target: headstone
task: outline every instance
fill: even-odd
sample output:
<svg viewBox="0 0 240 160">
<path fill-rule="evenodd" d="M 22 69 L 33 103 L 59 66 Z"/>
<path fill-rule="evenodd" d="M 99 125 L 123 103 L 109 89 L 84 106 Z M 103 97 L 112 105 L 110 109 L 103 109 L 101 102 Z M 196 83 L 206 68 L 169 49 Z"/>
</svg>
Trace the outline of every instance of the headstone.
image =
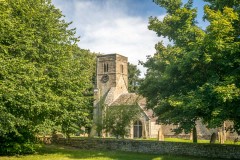
<svg viewBox="0 0 240 160">
<path fill-rule="evenodd" d="M 224 122 L 222 127 L 219 128 L 218 137 L 218 141 L 219 139 L 220 144 L 222 144 L 226 141 L 226 137 L 225 126 L 225 122 Z"/>
<path fill-rule="evenodd" d="M 220 143 L 221 144 L 225 143 L 224 142 L 223 134 L 220 130 L 220 132 L 218 132 L 218 139 Z"/>
<path fill-rule="evenodd" d="M 214 132 L 211 136 L 210 143 L 213 144 L 215 143 L 217 138 L 217 134 Z"/>
<path fill-rule="evenodd" d="M 193 140 L 193 135 L 191 131 L 190 133 L 189 137 L 190 135 L 189 140 L 193 141 L 191 140 Z"/>
<path fill-rule="evenodd" d="M 160 125 L 158 132 L 158 141 L 164 141 L 164 135 L 162 131 L 162 126 Z"/>
</svg>

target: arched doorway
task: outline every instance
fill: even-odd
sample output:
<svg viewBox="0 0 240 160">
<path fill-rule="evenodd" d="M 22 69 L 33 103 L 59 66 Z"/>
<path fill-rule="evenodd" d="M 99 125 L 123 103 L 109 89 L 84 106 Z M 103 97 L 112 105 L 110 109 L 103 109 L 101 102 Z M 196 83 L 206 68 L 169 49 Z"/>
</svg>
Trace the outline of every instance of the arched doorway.
<svg viewBox="0 0 240 160">
<path fill-rule="evenodd" d="M 142 130 L 143 126 L 142 128 L 142 122 L 138 120 L 139 121 L 135 121 L 134 124 L 134 138 L 141 138 L 142 136 Z"/>
</svg>

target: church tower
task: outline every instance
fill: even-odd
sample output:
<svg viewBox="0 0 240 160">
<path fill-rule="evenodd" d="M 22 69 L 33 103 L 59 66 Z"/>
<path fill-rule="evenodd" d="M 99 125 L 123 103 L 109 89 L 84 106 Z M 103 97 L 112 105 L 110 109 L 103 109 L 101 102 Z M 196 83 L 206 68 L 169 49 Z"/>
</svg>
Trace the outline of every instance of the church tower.
<svg viewBox="0 0 240 160">
<path fill-rule="evenodd" d="M 102 55 L 97 57 L 97 67 L 96 88 L 100 97 L 105 99 L 105 104 L 109 104 L 115 100 L 120 95 L 126 93 L 128 93 L 128 58 L 118 54 L 109 54 L 107 55 Z"/>
<path fill-rule="evenodd" d="M 96 128 L 98 123 L 101 123 L 102 111 L 102 103 L 103 103 L 107 106 L 108 106 L 121 95 L 127 93 L 128 93 L 128 58 L 118 54 L 106 54 L 108 55 L 103 55 L 97 56 L 97 61 L 96 76 L 96 80 L 94 92 L 94 106 L 93 115 L 94 127 L 92 128 L 91 135 L 92 136 L 96 135 Z"/>
</svg>

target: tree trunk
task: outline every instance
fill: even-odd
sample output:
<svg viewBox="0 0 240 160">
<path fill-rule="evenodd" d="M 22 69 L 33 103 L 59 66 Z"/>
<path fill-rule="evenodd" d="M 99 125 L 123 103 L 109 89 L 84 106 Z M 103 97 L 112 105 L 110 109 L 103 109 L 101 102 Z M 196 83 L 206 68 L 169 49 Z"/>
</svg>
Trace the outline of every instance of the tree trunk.
<svg viewBox="0 0 240 160">
<path fill-rule="evenodd" d="M 70 142 L 70 135 L 67 131 L 66 135 L 66 139 L 68 145 Z"/>
<path fill-rule="evenodd" d="M 194 126 L 192 134 L 193 136 L 193 143 L 197 143 L 197 133 L 196 126 Z"/>
</svg>

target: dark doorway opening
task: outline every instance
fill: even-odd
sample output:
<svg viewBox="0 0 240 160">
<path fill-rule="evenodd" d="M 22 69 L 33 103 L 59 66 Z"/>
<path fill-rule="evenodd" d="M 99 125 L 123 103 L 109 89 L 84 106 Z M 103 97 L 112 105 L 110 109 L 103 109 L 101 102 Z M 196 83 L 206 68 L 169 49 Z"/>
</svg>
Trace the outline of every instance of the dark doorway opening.
<svg viewBox="0 0 240 160">
<path fill-rule="evenodd" d="M 135 121 L 134 124 L 134 138 L 141 138 L 142 136 L 142 130 L 143 126 L 142 128 L 142 122 L 140 121 Z"/>
</svg>

